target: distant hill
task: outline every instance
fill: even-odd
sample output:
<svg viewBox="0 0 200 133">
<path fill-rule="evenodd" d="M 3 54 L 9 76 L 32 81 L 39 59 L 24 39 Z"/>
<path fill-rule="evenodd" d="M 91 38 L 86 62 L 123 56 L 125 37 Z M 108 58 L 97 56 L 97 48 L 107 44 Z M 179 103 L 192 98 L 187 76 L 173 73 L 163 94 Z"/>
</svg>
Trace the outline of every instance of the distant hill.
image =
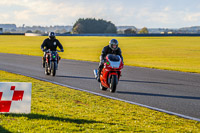
<svg viewBox="0 0 200 133">
<path fill-rule="evenodd" d="M 184 27 L 179 29 L 180 31 L 190 33 L 200 33 L 200 26 L 193 26 L 191 27 Z"/>
<path fill-rule="evenodd" d="M 181 30 L 195 30 L 200 29 L 200 26 L 192 26 L 190 27 L 185 27 L 179 29 Z"/>
</svg>

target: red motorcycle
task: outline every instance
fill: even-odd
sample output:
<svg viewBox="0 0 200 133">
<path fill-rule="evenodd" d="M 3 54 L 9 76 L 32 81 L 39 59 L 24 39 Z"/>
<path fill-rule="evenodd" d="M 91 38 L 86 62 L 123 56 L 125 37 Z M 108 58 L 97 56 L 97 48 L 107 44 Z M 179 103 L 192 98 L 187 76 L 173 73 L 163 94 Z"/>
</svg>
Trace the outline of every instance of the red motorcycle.
<svg viewBox="0 0 200 133">
<path fill-rule="evenodd" d="M 100 89 L 104 90 L 108 90 L 106 89 L 110 88 L 110 92 L 115 92 L 116 90 L 117 85 L 121 75 L 121 69 L 123 68 L 123 64 L 122 60 L 119 55 L 108 54 L 106 57 L 106 62 L 104 63 L 104 67 L 101 72 L 100 77 Z M 97 76 L 97 70 L 95 68 L 94 72 L 96 78 Z"/>
</svg>

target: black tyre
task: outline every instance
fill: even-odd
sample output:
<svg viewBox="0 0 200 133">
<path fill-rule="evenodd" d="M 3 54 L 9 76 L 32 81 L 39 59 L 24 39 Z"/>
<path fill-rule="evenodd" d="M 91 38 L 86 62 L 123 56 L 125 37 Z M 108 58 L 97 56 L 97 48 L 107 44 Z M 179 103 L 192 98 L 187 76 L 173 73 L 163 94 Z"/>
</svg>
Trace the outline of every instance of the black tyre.
<svg viewBox="0 0 200 133">
<path fill-rule="evenodd" d="M 112 75 L 111 79 L 110 88 L 110 92 L 114 93 L 116 90 L 117 85 L 118 81 L 118 79 L 116 75 Z"/>
<path fill-rule="evenodd" d="M 45 63 L 45 74 L 48 75 L 50 74 L 48 70 L 48 65 L 49 64 Z"/>
<path fill-rule="evenodd" d="M 42 67 L 45 68 L 45 59 L 46 58 L 42 57 Z"/>
<path fill-rule="evenodd" d="M 51 75 L 54 76 L 56 75 L 56 72 L 57 62 L 52 62 Z"/>
<path fill-rule="evenodd" d="M 106 87 L 102 86 L 101 82 L 100 84 L 100 89 L 104 91 L 108 90 L 107 89 Z"/>
</svg>

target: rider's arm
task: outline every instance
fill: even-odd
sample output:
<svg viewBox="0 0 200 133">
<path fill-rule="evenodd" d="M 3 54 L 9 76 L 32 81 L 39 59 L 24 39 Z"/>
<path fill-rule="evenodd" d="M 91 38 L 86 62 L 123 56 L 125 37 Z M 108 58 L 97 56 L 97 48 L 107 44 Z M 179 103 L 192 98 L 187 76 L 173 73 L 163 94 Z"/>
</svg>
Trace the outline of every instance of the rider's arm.
<svg viewBox="0 0 200 133">
<path fill-rule="evenodd" d="M 64 51 L 64 50 L 62 45 L 57 39 L 58 45 L 58 46 L 63 53 Z"/>
<path fill-rule="evenodd" d="M 47 40 L 45 39 L 42 44 L 41 46 L 41 50 L 44 51 L 44 47 L 46 47 Z"/>
<path fill-rule="evenodd" d="M 120 48 L 118 48 L 118 54 L 121 58 L 123 63 L 123 58 L 122 53 Z"/>
<path fill-rule="evenodd" d="M 106 50 L 107 52 L 106 47 L 104 47 L 101 54 L 100 58 L 100 62 L 102 62 L 103 63 L 105 58 L 107 54 L 106 52 Z"/>
</svg>

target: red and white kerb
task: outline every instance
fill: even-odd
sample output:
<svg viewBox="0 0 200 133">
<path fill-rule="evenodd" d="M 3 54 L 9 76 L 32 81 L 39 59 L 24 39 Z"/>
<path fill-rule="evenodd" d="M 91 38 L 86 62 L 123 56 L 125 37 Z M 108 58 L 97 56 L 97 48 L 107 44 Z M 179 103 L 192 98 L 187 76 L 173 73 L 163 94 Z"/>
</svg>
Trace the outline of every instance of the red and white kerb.
<svg viewBox="0 0 200 133">
<path fill-rule="evenodd" d="M 31 111 L 31 90 L 32 84 L 30 83 L 15 83 L 11 82 L 13 83 L 0 83 L 0 113 L 30 113 Z"/>
</svg>

